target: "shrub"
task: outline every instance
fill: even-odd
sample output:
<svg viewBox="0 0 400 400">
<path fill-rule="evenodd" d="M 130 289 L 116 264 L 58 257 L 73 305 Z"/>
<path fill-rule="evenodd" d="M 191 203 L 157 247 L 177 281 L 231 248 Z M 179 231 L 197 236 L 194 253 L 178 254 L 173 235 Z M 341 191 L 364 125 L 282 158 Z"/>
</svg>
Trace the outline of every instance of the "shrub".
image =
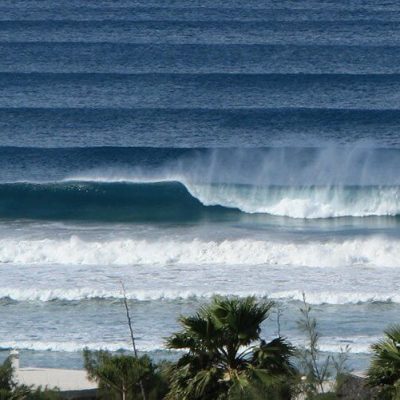
<svg viewBox="0 0 400 400">
<path fill-rule="evenodd" d="M 106 351 L 90 351 L 86 349 L 84 352 L 84 363 L 90 379 L 98 382 L 99 388 L 104 397 L 108 399 L 121 399 L 126 400 L 143 398 L 140 385 L 142 381 L 147 400 L 155 400 L 163 397 L 166 391 L 166 384 L 158 367 L 153 364 L 148 356 L 137 357 L 130 355 L 113 355 Z"/>
</svg>

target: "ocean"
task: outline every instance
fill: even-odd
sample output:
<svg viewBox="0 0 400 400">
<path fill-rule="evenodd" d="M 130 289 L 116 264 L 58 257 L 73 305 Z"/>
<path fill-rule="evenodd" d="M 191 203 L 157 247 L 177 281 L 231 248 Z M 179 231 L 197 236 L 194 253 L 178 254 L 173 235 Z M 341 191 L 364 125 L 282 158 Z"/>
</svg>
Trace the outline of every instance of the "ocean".
<svg viewBox="0 0 400 400">
<path fill-rule="evenodd" d="M 68 2 L 29 0 L 16 2 L 0 0 L 0 357 L 4 358 L 12 347 L 21 351 L 21 366 L 82 368 L 81 348 L 118 350 L 130 350 L 130 337 L 122 302 L 121 281 L 125 283 L 138 349 L 158 359 L 177 357 L 164 349 L 165 338 L 178 329 L 177 317 L 191 313 L 217 293 L 273 299 L 278 305 L 262 329 L 266 339 L 280 333 L 299 346 L 305 341 L 297 326 L 303 292 L 319 324 L 321 350 L 329 354 L 350 346 L 349 367 L 363 370 L 368 364 L 370 346 L 389 324 L 400 322 L 400 3 L 388 1 L 287 1 L 179 0 Z"/>
</svg>

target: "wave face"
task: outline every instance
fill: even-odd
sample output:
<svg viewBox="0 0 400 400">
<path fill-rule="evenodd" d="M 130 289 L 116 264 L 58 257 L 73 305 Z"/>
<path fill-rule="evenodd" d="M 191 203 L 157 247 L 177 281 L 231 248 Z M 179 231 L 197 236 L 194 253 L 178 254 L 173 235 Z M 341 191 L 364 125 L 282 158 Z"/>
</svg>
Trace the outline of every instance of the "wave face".
<svg viewBox="0 0 400 400">
<path fill-rule="evenodd" d="M 397 216 L 400 212 L 400 186 L 311 186 L 297 187 L 269 186 L 265 187 L 229 184 L 185 184 L 177 182 L 149 182 L 145 183 L 129 182 L 67 182 L 42 184 L 24 183 L 0 184 L 0 217 L 7 218 L 118 221 L 190 221 L 203 219 L 218 220 L 239 217 L 239 212 L 254 214 L 265 214 L 298 218 L 315 218 L 381 216 Z"/>
<path fill-rule="evenodd" d="M 4 218 L 15 218 L 73 220 L 125 221 L 188 220 L 194 220 L 216 216 L 219 210 L 224 215 L 230 211 L 215 207 L 206 208 L 196 199 L 190 196 L 184 186 L 178 183 L 143 183 L 145 184 L 82 182 L 69 182 L 67 183 L 58 183 L 40 184 L 24 183 L 4 184 L 0 185 L 0 215 Z"/>
<path fill-rule="evenodd" d="M 51 149 L 1 148 L 0 168 L 4 166 L 3 181 L 0 185 L 0 217 L 5 218 L 118 221 L 191 221 L 213 219 L 239 218 L 241 213 L 260 214 L 301 218 L 318 218 L 380 216 L 397 216 L 400 212 L 400 150 L 369 147 L 344 147 L 328 146 L 321 148 L 182 149 L 124 148 Z"/>
</svg>

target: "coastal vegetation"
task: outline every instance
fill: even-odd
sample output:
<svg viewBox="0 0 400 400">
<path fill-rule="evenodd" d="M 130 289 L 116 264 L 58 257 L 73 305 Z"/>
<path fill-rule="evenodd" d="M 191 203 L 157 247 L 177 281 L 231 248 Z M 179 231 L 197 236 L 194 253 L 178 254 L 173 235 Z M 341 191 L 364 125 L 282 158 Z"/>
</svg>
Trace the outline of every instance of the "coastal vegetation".
<svg viewBox="0 0 400 400">
<path fill-rule="evenodd" d="M 348 346 L 341 350 L 336 357 L 332 355 L 321 352 L 319 344 L 320 337 L 317 320 L 312 315 L 312 308 L 306 301 L 305 295 L 303 293 L 303 303 L 300 309 L 301 317 L 298 322 L 298 326 L 304 333 L 306 337 L 305 345 L 297 348 L 297 359 L 299 364 L 302 377 L 299 390 L 307 399 L 324 398 L 335 398 L 334 393 L 338 391 L 349 373 L 347 366 L 348 354 L 350 349 Z"/>
<path fill-rule="evenodd" d="M 90 351 L 85 349 L 83 354 L 85 367 L 88 372 L 89 379 L 97 382 L 101 396 L 110 400 L 132 400 L 142 398 L 142 391 L 141 382 L 143 383 L 143 387 L 145 394 L 147 400 L 154 400 L 163 398 L 167 391 L 167 385 L 160 370 L 162 366 L 156 366 L 148 356 L 144 355 L 140 357 L 136 357 L 124 354 L 120 355 L 113 355 L 106 351 Z"/>
<path fill-rule="evenodd" d="M 253 297 L 242 298 L 216 296 L 209 304 L 202 307 L 192 316 L 180 316 L 179 323 L 182 329 L 166 339 L 166 348 L 176 351 L 179 356 L 176 362 L 155 364 L 146 356 L 138 356 L 137 351 L 132 355 L 114 355 L 105 351 L 84 351 L 85 367 L 90 378 L 98 382 L 100 395 L 105 399 L 198 400 L 246 400 L 335 399 L 341 377 L 345 375 L 346 351 L 337 358 L 323 355 L 319 348 L 319 336 L 316 319 L 311 316 L 311 309 L 304 300 L 299 325 L 305 331 L 307 338 L 305 347 L 297 348 L 281 335 L 278 328 L 278 334 L 267 339 L 262 335 L 261 324 L 269 318 L 274 305 L 272 301 L 258 301 Z M 133 346 L 136 350 L 128 304 L 124 299 Z M 144 391 L 141 390 L 142 381 Z"/>
<path fill-rule="evenodd" d="M 41 387 L 35 388 L 19 384 L 15 379 L 11 356 L 9 356 L 0 367 L 0 400 L 56 400 L 61 399 L 57 390 L 42 389 Z"/>
<path fill-rule="evenodd" d="M 368 370 L 367 375 L 369 385 L 377 388 L 379 399 L 386 400 L 400 400 L 400 326 L 396 325 L 388 328 L 384 333 L 385 337 L 381 340 L 372 346 L 372 358 L 370 366 Z"/>
<path fill-rule="evenodd" d="M 268 342 L 260 337 L 262 322 L 268 317 L 272 302 L 257 303 L 252 296 L 244 299 L 216 297 L 209 305 L 202 308 L 194 316 L 180 317 L 181 331 L 171 336 L 167 341 L 167 348 L 186 352 L 171 369 L 170 382 L 170 390 L 167 396 L 168 400 L 178 399 L 187 400 L 204 400 L 214 398 L 222 400 L 228 399 L 261 398 L 292 399 L 291 387 L 297 373 L 290 360 L 294 353 L 294 348 L 282 337 L 275 338 Z"/>
<path fill-rule="evenodd" d="M 156 362 L 146 355 L 139 355 L 136 349 L 128 303 L 124 300 L 134 350 L 133 354 L 120 353 L 114 354 L 104 350 L 92 351 L 85 349 L 83 353 L 84 365 L 90 380 L 97 382 L 99 389 L 95 398 L 111 400 L 331 400 L 339 399 L 380 400 L 400 400 L 400 326 L 393 326 L 386 330 L 384 338 L 372 346 L 372 360 L 365 379 L 352 376 L 347 366 L 349 348 L 345 348 L 335 357 L 320 351 L 318 325 L 305 298 L 300 309 L 301 315 L 298 325 L 305 334 L 304 345 L 295 347 L 280 332 L 280 311 L 278 315 L 278 333 L 267 338 L 261 330 L 262 323 L 269 318 L 274 305 L 271 301 L 263 300 L 258 301 L 253 297 L 242 298 L 217 296 L 208 304 L 202 307 L 193 315 L 180 317 L 179 322 L 181 329 L 166 339 L 166 347 L 177 354 L 176 362 Z M 62 398 L 62 392 L 20 385 L 15 379 L 11 355 L 0 367 L 0 400 L 54 400 Z"/>
</svg>

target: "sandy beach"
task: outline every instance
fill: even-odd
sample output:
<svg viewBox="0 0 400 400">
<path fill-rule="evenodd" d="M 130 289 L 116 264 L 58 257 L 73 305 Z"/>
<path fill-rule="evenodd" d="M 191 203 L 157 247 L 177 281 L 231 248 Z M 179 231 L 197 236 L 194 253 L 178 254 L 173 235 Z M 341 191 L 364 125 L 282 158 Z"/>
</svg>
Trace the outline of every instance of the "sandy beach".
<svg viewBox="0 0 400 400">
<path fill-rule="evenodd" d="M 52 389 L 58 388 L 61 391 L 84 390 L 93 389 L 97 388 L 97 384 L 88 380 L 87 377 L 86 371 L 82 370 L 54 369 L 56 368 L 22 368 L 17 370 L 16 371 L 16 378 L 18 383 L 30 386 L 32 385 L 36 387 L 40 386 Z"/>
</svg>

